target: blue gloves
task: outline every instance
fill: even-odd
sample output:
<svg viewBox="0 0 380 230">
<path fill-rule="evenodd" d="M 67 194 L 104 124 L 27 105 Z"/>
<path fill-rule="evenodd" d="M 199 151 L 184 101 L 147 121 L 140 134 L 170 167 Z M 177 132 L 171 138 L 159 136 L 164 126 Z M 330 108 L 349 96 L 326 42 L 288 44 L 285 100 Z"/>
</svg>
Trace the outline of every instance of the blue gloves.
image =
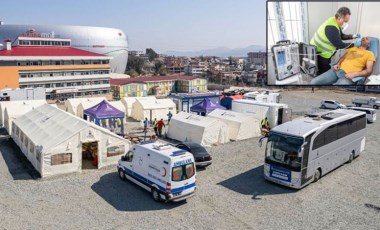
<svg viewBox="0 0 380 230">
<path fill-rule="evenodd" d="M 361 40 L 357 40 L 354 44 L 355 47 L 360 47 L 361 45 Z"/>
<path fill-rule="evenodd" d="M 360 38 L 361 38 L 361 34 L 357 33 L 358 34 L 353 34 L 352 38 L 353 36 L 353 39 Z"/>
</svg>

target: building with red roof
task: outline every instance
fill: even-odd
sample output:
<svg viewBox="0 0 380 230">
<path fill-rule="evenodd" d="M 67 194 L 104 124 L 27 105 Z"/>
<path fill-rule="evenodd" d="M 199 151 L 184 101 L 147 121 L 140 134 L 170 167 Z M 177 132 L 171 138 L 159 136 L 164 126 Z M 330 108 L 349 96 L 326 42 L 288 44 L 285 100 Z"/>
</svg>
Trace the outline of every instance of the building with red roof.
<svg viewBox="0 0 380 230">
<path fill-rule="evenodd" d="M 71 47 L 71 40 L 67 39 L 41 36 L 37 33 L 33 32 L 34 33 L 22 34 L 15 41 L 5 40 L 0 48 L 0 89 L 7 88 L 34 88 L 41 87 L 45 88 L 47 99 L 64 99 L 73 97 L 102 94 L 108 94 L 110 91 L 110 61 L 111 57 L 96 53 Z"/>
<path fill-rule="evenodd" d="M 207 92 L 207 80 L 199 77 L 192 76 L 172 75 L 168 76 L 162 76 L 140 77 L 135 78 L 115 79 L 111 79 L 111 86 L 113 93 L 114 98 L 120 98 L 128 96 L 145 96 L 149 95 L 164 96 L 174 93 Z"/>
</svg>

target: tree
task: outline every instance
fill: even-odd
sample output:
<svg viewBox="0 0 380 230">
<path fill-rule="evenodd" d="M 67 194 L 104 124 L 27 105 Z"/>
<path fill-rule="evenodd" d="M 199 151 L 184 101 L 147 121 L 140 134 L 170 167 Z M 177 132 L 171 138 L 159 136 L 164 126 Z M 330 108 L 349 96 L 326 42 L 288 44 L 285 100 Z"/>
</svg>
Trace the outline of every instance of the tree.
<svg viewBox="0 0 380 230">
<path fill-rule="evenodd" d="M 146 49 L 146 54 L 148 57 L 149 61 L 151 61 L 151 62 L 155 60 L 155 59 L 159 57 L 159 56 L 153 49 L 149 48 Z"/>
<path fill-rule="evenodd" d="M 136 77 L 140 74 L 133 69 L 131 70 L 126 71 L 126 75 L 127 74 L 132 77 Z"/>
<path fill-rule="evenodd" d="M 140 57 L 135 56 L 131 56 L 128 58 L 127 67 L 127 71 L 133 70 L 140 74 L 144 71 L 142 71 L 144 64 L 144 59 Z"/>
<path fill-rule="evenodd" d="M 154 67 L 155 75 L 162 75 L 162 76 L 166 75 L 167 72 L 166 67 L 162 62 L 156 62 Z"/>
</svg>

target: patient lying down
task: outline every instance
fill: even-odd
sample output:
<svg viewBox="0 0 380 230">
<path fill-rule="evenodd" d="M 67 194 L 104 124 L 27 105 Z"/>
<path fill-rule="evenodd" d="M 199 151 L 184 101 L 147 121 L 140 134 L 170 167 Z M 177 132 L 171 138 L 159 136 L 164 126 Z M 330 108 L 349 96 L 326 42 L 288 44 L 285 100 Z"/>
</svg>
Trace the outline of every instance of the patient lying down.
<svg viewBox="0 0 380 230">
<path fill-rule="evenodd" d="M 373 65 L 375 61 L 374 54 L 367 49 L 370 47 L 370 39 L 367 37 L 363 37 L 361 41 L 361 46 L 349 48 L 346 53 L 333 68 L 326 72 L 318 76 L 311 81 L 311 85 L 351 85 L 355 83 L 352 80 L 353 78 L 361 76 L 366 77 L 370 76 L 373 70 Z"/>
</svg>

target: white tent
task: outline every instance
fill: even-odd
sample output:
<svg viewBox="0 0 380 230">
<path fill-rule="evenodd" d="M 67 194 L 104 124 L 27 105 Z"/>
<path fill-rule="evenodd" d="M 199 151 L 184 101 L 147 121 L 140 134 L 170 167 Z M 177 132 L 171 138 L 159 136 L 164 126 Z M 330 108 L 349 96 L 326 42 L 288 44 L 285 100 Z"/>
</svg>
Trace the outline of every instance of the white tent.
<svg viewBox="0 0 380 230">
<path fill-rule="evenodd" d="M 189 141 L 197 143 L 203 146 L 210 146 L 216 144 L 221 144 L 229 142 L 228 130 L 227 125 L 220 121 L 216 119 L 197 115 L 184 112 L 181 112 L 175 115 L 174 115 L 169 125 L 167 134 L 169 138 L 181 141 Z"/>
<path fill-rule="evenodd" d="M 0 102 L 0 127 L 3 126 L 4 126 L 4 115 L 5 109 L 9 106 L 19 105 L 22 104 L 33 105 L 36 107 L 40 105 L 48 103 L 45 101 L 47 100 L 26 100 L 24 101 L 4 101 Z"/>
<path fill-rule="evenodd" d="M 226 110 L 217 109 L 209 113 L 207 117 L 217 119 L 223 122 L 227 125 L 229 133 L 229 138 L 232 140 L 242 140 L 254 137 L 258 137 L 261 136 L 260 127 L 260 121 L 251 116 L 247 114 Z"/>
<path fill-rule="evenodd" d="M 109 104 L 116 108 L 117 109 L 125 113 L 123 114 L 126 114 L 126 108 L 123 103 L 119 100 L 117 101 L 109 101 Z M 124 118 L 124 125 L 126 122 L 126 115 Z"/>
<path fill-rule="evenodd" d="M 137 120 L 144 120 L 147 116 L 148 120 L 154 120 L 155 118 L 158 120 L 162 119 L 166 120 L 167 119 L 167 115 L 170 110 L 173 115 L 176 113 L 176 104 L 170 99 L 157 99 L 147 98 L 143 97 L 145 98 L 137 98 L 133 105 L 132 112 L 132 117 Z"/>
<path fill-rule="evenodd" d="M 99 103 L 104 100 L 106 100 L 106 98 L 104 97 L 93 97 L 89 98 L 71 98 L 66 100 L 65 103 L 65 111 L 70 113 L 74 115 L 77 115 L 77 107 L 78 107 L 80 103 L 89 101 L 89 102 L 93 101 L 94 102 Z"/>
<path fill-rule="evenodd" d="M 58 108 L 57 104 L 48 104 L 53 107 Z"/>
<path fill-rule="evenodd" d="M 125 97 L 120 100 L 124 105 L 126 110 L 126 114 L 129 118 L 132 114 L 132 109 L 133 103 L 137 100 L 135 99 L 145 98 L 149 98 L 153 100 L 153 99 L 156 100 L 156 97 L 154 96 L 148 96 L 146 97 Z"/>
<path fill-rule="evenodd" d="M 270 127 L 274 127 L 287 121 L 291 120 L 291 110 L 287 104 L 275 103 L 270 103 L 258 102 L 254 100 L 243 99 L 237 100 L 232 101 L 232 106 L 231 110 L 237 112 L 243 113 L 247 113 L 251 115 L 255 118 L 261 120 L 267 116 Z"/>
<path fill-rule="evenodd" d="M 115 164 L 119 160 L 121 155 L 126 153 L 129 149 L 130 145 L 129 141 L 114 134 L 103 128 L 79 118 L 57 108 L 47 105 L 42 105 L 14 120 L 12 127 L 12 138 L 35 168 L 44 177 L 59 174 L 74 172 L 80 172 L 83 166 L 91 165 L 91 161 L 84 159 L 89 153 L 97 156 L 98 160 L 97 168 L 101 168 L 105 166 Z"/>
</svg>

